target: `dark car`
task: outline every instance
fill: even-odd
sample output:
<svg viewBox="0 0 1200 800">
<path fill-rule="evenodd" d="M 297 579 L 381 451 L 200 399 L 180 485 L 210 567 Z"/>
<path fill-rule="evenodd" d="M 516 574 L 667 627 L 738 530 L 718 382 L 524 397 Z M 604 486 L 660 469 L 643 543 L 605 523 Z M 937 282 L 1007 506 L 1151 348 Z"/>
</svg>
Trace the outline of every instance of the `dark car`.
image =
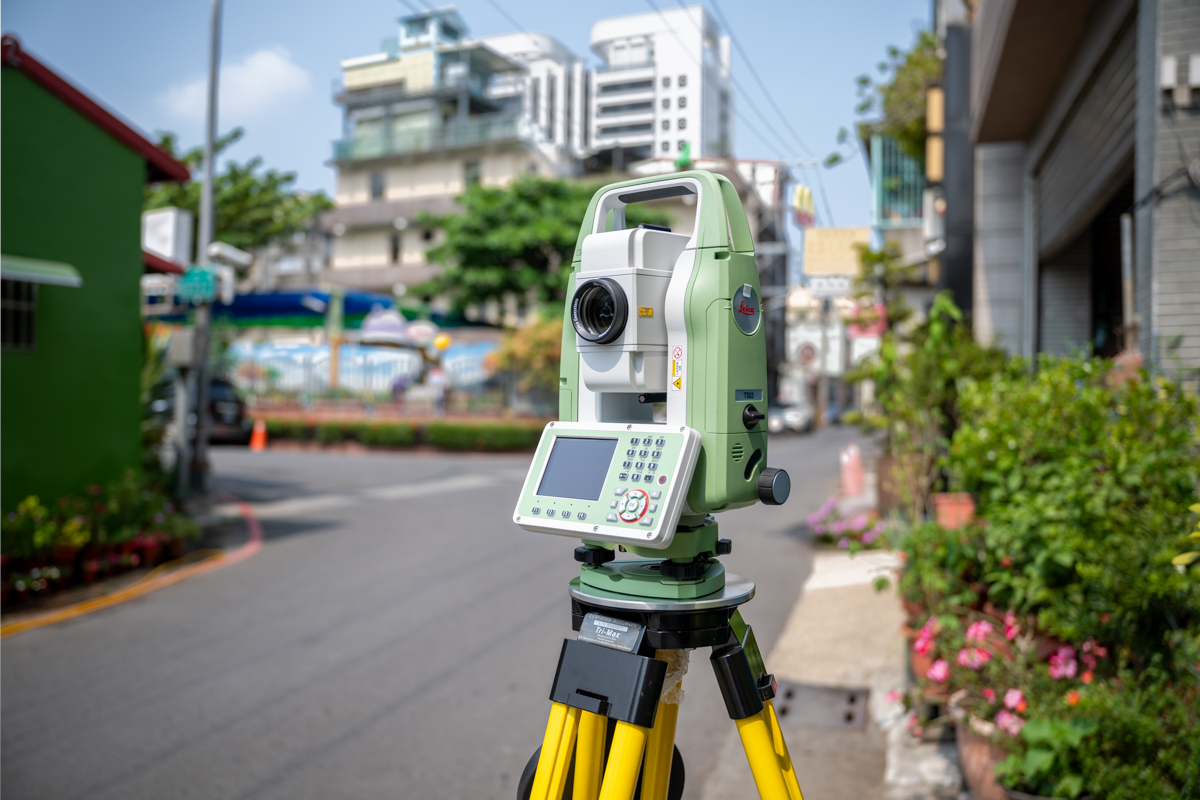
<svg viewBox="0 0 1200 800">
<path fill-rule="evenodd" d="M 221 378 L 215 378 L 210 381 L 208 404 L 210 425 L 209 432 L 209 442 L 247 444 L 254 424 L 245 414 L 246 405 L 231 382 Z M 150 404 L 150 414 L 164 424 L 173 418 L 175 405 L 173 392 L 168 394 L 170 383 L 160 397 Z"/>
</svg>

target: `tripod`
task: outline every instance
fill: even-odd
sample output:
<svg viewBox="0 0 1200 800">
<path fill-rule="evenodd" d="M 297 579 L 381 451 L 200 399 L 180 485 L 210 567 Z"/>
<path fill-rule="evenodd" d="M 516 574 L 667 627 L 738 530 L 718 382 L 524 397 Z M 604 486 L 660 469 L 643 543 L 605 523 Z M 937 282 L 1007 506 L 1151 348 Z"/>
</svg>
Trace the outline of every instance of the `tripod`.
<svg viewBox="0 0 1200 800">
<path fill-rule="evenodd" d="M 674 744 L 682 681 L 692 649 L 712 647 L 710 659 L 730 718 L 735 721 L 760 797 L 764 800 L 803 800 L 773 705 L 775 678 L 767 673 L 750 627 L 743 622 L 738 606 L 753 598 L 753 582 L 727 573 L 723 591 L 694 600 L 658 600 L 622 595 L 581 585 L 577 577 L 570 582 L 573 625 L 580 638 L 564 640 L 551 693 L 551 710 L 541 749 L 531 760 L 518 791 L 518 800 L 560 800 L 565 794 L 575 800 L 632 800 L 640 784 L 640 800 L 676 800 L 682 792 L 682 761 Z"/>
</svg>

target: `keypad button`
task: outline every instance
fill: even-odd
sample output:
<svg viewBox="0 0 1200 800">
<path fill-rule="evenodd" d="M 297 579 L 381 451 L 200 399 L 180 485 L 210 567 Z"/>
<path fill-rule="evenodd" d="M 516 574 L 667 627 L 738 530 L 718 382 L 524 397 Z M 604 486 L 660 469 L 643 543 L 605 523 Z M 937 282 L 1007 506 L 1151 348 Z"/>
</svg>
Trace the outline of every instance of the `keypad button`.
<svg viewBox="0 0 1200 800">
<path fill-rule="evenodd" d="M 627 450 L 627 455 L 631 457 L 636 455 L 636 450 L 632 449 L 628 449 L 630 450 Z"/>
<path fill-rule="evenodd" d="M 667 476 L 665 474 L 658 476 L 658 483 L 661 484 L 665 484 L 667 480 Z"/>
<path fill-rule="evenodd" d="M 554 511 L 556 510 L 551 508 L 546 510 L 546 516 L 551 518 L 555 516 L 556 512 Z"/>
<path fill-rule="evenodd" d="M 627 461 L 623 461 L 622 466 L 627 469 L 633 466 L 633 462 L 626 460 Z"/>
<path fill-rule="evenodd" d="M 610 508 L 616 509 L 618 506 L 619 501 L 615 499 L 610 501 Z"/>
<path fill-rule="evenodd" d="M 586 520 L 586 516 L 587 516 L 585 512 L 577 512 L 576 517 L 579 521 Z"/>
<path fill-rule="evenodd" d="M 644 469 L 645 465 L 645 462 L 641 461 L 637 461 L 635 465 L 636 469 Z"/>
<path fill-rule="evenodd" d="M 630 444 L 634 444 L 635 445 L 639 443 L 639 437 L 635 436 L 630 438 Z"/>
<path fill-rule="evenodd" d="M 655 446 L 661 447 L 665 445 L 665 441 L 667 441 L 663 438 L 658 438 L 655 442 Z"/>
<path fill-rule="evenodd" d="M 648 450 L 641 450 L 637 453 L 639 457 L 644 458 L 648 456 L 649 452 Z"/>
<path fill-rule="evenodd" d="M 571 512 L 568 510 L 563 510 L 561 513 L 561 517 L 564 518 L 569 518 Z"/>
<path fill-rule="evenodd" d="M 650 474 L 646 474 L 643 479 L 647 483 L 652 483 L 654 479 L 654 476 Z"/>
<path fill-rule="evenodd" d="M 658 466 L 657 462 L 650 462 L 647 466 L 646 468 L 651 471 L 656 471 Z"/>
<path fill-rule="evenodd" d="M 629 473 L 623 472 L 618 474 L 619 480 L 629 480 Z M 618 493 L 624 494 L 625 489 L 618 489 Z"/>
<path fill-rule="evenodd" d="M 656 450 L 652 452 L 652 457 L 658 459 L 656 458 L 661 458 L 662 454 L 660 450 Z"/>
<path fill-rule="evenodd" d="M 616 513 L 608 513 L 605 518 L 607 522 L 618 522 L 618 517 Z"/>
<path fill-rule="evenodd" d="M 534 507 L 531 509 L 532 513 L 532 514 L 536 515 L 540 514 L 540 508 L 538 507 Z"/>
<path fill-rule="evenodd" d="M 650 503 L 648 510 L 651 514 L 657 512 L 658 508 L 658 503 Z"/>
<path fill-rule="evenodd" d="M 628 487 L 618 487 L 614 489 L 614 495 L 621 496 L 625 494 L 628 490 Z"/>
<path fill-rule="evenodd" d="M 645 517 L 638 522 L 639 526 L 652 527 L 654 522 L 654 517 Z"/>
<path fill-rule="evenodd" d="M 641 478 L 641 475 L 637 473 L 633 473 L 630 477 L 630 480 L 635 483 L 640 482 Z"/>
<path fill-rule="evenodd" d="M 661 498 L 662 492 L 657 490 L 649 492 L 649 494 L 651 499 L 655 499 L 656 500 Z"/>
<path fill-rule="evenodd" d="M 642 444 L 647 446 L 651 444 L 653 440 L 649 437 L 644 437 L 646 438 L 642 439 Z"/>
</svg>

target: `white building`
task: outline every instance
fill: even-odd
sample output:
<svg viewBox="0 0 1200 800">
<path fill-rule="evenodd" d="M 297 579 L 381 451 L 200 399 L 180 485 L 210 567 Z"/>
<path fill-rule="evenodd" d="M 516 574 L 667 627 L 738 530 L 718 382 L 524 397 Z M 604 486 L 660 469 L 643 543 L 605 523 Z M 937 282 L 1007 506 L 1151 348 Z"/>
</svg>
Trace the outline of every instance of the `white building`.
<svg viewBox="0 0 1200 800">
<path fill-rule="evenodd" d="M 678 156 L 687 144 L 692 159 L 729 157 L 733 150 L 733 97 L 730 88 L 730 41 L 701 5 L 599 20 L 591 28 L 591 48 L 605 63 L 591 72 L 590 123 L 589 149 L 597 154 L 599 165 L 613 164 L 618 171 L 629 162 L 653 157 Z"/>
</svg>

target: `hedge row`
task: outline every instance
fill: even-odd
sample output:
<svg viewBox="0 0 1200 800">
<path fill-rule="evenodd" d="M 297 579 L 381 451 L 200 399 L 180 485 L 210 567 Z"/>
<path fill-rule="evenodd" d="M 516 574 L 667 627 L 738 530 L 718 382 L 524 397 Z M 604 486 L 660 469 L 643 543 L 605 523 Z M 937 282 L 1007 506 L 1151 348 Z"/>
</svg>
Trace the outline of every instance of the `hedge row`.
<svg viewBox="0 0 1200 800">
<path fill-rule="evenodd" d="M 450 450 L 503 451 L 530 449 L 537 445 L 543 426 L 514 423 L 472 423 L 438 422 L 415 424 L 403 422 L 338 422 L 314 423 L 291 420 L 267 419 L 268 439 L 314 442 L 328 444 L 355 442 L 374 447 L 405 447 L 424 445 Z"/>
</svg>

